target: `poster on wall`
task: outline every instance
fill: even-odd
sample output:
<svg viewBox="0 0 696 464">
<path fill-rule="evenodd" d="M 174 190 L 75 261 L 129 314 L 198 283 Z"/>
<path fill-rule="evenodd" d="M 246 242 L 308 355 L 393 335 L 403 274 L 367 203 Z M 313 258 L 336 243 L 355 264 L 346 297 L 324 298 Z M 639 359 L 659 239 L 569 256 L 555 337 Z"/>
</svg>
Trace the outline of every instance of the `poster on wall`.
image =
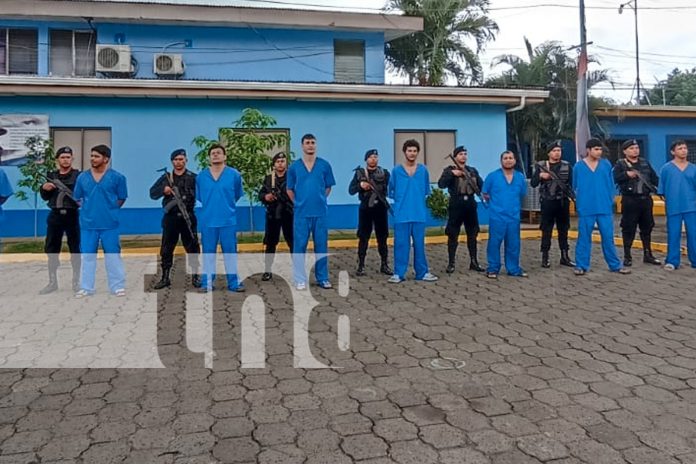
<svg viewBox="0 0 696 464">
<path fill-rule="evenodd" d="M 0 165 L 9 166 L 22 165 L 29 149 L 24 145 L 29 137 L 38 136 L 42 137 L 47 140 L 49 139 L 49 128 L 48 115 L 20 114 L 0 114 Z"/>
</svg>

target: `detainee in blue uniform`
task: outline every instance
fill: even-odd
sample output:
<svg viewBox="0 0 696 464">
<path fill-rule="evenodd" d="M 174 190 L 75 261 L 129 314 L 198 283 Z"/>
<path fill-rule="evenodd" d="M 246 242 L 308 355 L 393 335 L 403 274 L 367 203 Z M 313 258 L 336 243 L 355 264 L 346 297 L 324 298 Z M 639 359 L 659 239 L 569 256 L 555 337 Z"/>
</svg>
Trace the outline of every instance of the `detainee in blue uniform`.
<svg viewBox="0 0 696 464">
<path fill-rule="evenodd" d="M 487 258 L 488 262 L 486 276 L 490 278 L 497 278 L 501 268 L 501 259 L 500 248 L 504 243 L 504 251 L 505 267 L 508 274 L 512 276 L 527 277 L 527 273 L 520 267 L 520 259 L 521 243 L 520 236 L 521 204 L 527 189 L 524 175 L 515 169 L 516 160 L 514 153 L 505 150 L 500 157 L 501 168 L 490 173 L 486 178 L 483 185 L 482 193 L 489 206 L 489 238 L 487 246 Z"/>
<path fill-rule="evenodd" d="M 105 257 L 105 265 L 110 292 L 117 296 L 125 296 L 125 274 L 123 262 L 120 255 L 119 217 L 121 208 L 128 196 L 126 178 L 118 172 L 110 168 L 111 150 L 105 145 L 97 145 L 91 149 L 90 159 L 91 169 L 80 173 L 76 181 L 73 196 L 80 205 L 80 247 L 82 255 L 80 289 L 75 296 L 80 298 L 94 294 L 95 288 L 96 258 L 100 241 Z"/>
<path fill-rule="evenodd" d="M 599 228 L 603 255 L 610 271 L 628 275 L 631 271 L 623 266 L 617 255 L 614 240 L 613 207 L 616 189 L 614 184 L 611 163 L 602 157 L 604 148 L 601 141 L 593 138 L 586 142 L 586 156 L 575 164 L 573 171 L 573 187 L 576 193 L 576 206 L 578 217 L 578 236 L 576 244 L 576 267 L 573 272 L 577 275 L 583 275 L 590 270 L 592 242 L 592 234 L 596 223 Z"/>
<path fill-rule="evenodd" d="M 417 162 L 417 158 L 420 151 L 420 144 L 415 140 L 411 139 L 404 142 L 402 149 L 405 159 L 404 164 L 395 167 L 389 180 L 388 189 L 388 197 L 394 200 L 393 208 L 394 240 L 394 274 L 389 278 L 388 283 L 399 283 L 404 281 L 408 267 L 411 247 L 413 246 L 415 279 L 428 282 L 437 281 L 438 277 L 430 273 L 425 250 L 425 230 L 427 215 L 426 198 L 430 192 L 430 183 L 429 172 L 425 166 Z"/>
<path fill-rule="evenodd" d="M 685 140 L 677 140 L 671 144 L 670 149 L 673 159 L 662 167 L 660 174 L 659 191 L 665 198 L 667 221 L 668 249 L 664 270 L 673 270 L 679 268 L 681 256 L 681 246 L 682 224 L 686 227 L 687 253 L 691 266 L 696 268 L 696 166 L 688 161 L 688 148 Z"/>
<path fill-rule="evenodd" d="M 5 172 L 0 168 L 0 228 L 1 230 L 4 219 L 4 214 L 2 206 L 7 200 L 14 193 L 8 178 Z M 0 239 L 0 252 L 2 248 L 1 238 Z"/>
<path fill-rule="evenodd" d="M 201 244 L 204 255 L 203 260 L 203 275 L 201 281 L 201 291 L 208 291 L 212 290 L 215 277 L 217 247 L 219 243 L 223 253 L 223 258 L 227 280 L 228 291 L 243 292 L 245 287 L 239 281 L 237 271 L 237 237 L 236 204 L 243 195 L 242 180 L 241 174 L 235 169 L 226 165 L 226 152 L 223 146 L 216 144 L 209 147 L 208 154 L 210 163 L 210 167 L 200 172 L 196 178 L 196 199 L 201 203 L 202 207 L 198 215 L 198 222 L 201 233 Z"/>
<path fill-rule="evenodd" d="M 296 289 L 301 290 L 306 289 L 307 277 L 305 270 L 305 255 L 311 233 L 313 239 L 314 252 L 317 257 L 315 265 L 315 276 L 317 283 L 321 288 L 330 289 L 332 285 L 329 279 L 328 262 L 328 228 L 327 216 L 328 212 L 328 206 L 327 199 L 332 187 L 336 184 L 330 164 L 322 158 L 316 156 L 316 137 L 311 134 L 305 134 L 301 139 L 303 154 L 302 159 L 293 162 L 288 170 L 286 187 L 289 198 L 294 202 L 294 213 L 293 226 L 294 230 L 293 257 L 293 270 Z"/>
</svg>

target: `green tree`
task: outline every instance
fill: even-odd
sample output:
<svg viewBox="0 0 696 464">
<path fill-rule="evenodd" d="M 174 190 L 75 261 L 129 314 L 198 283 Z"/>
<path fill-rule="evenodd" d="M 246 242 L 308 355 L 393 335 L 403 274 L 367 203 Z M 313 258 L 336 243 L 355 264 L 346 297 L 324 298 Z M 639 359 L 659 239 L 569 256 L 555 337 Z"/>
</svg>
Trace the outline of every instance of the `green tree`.
<svg viewBox="0 0 696 464">
<path fill-rule="evenodd" d="M 645 104 L 679 106 L 696 106 L 696 67 L 689 70 L 680 70 L 676 68 L 669 73 L 667 79 L 658 83 L 658 84 L 648 91 L 647 98 L 644 97 L 642 103 Z"/>
<path fill-rule="evenodd" d="M 269 156 L 270 151 L 280 146 L 289 146 L 289 140 L 287 134 L 271 131 L 276 125 L 276 119 L 254 108 L 246 108 L 239 119 L 233 123 L 233 127 L 220 129 L 218 139 L 210 139 L 202 135 L 195 137 L 193 142 L 199 149 L 195 156 L 199 166 L 204 169 L 209 166 L 208 150 L 211 145 L 220 143 L 225 147 L 227 157 L 226 161 L 227 165 L 236 168 L 242 174 L 243 189 L 250 205 L 250 219 L 251 231 L 254 232 L 253 213 L 253 205 L 258 203 L 257 195 L 265 177 L 271 169 L 272 160 Z"/>
<path fill-rule="evenodd" d="M 482 67 L 478 56 L 488 42 L 494 39 L 498 29 L 497 24 L 488 16 L 489 0 L 390 0 L 386 8 L 388 11 L 399 10 L 408 16 L 418 16 L 424 18 L 423 30 L 388 42 L 385 49 L 388 64 L 391 69 L 409 78 L 410 85 L 437 86 L 444 85 L 449 76 L 456 78 L 458 84 L 462 85 L 482 82 Z"/>
<path fill-rule="evenodd" d="M 432 217 L 438 220 L 443 221 L 447 219 L 448 215 L 449 195 L 444 190 L 437 188 L 433 188 L 426 199 L 426 205 L 429 209 Z M 443 227 L 441 224 L 441 230 Z"/>
<path fill-rule="evenodd" d="M 529 144 L 532 160 L 542 156 L 542 144 L 552 139 L 573 139 L 575 130 L 578 71 L 576 57 L 571 55 L 568 49 L 559 42 L 549 40 L 534 48 L 525 37 L 526 58 L 513 55 L 502 55 L 495 58 L 491 66 L 506 65 L 508 69 L 487 81 L 486 85 L 492 87 L 536 87 L 549 89 L 549 97 L 544 103 L 529 106 L 520 111 L 509 114 L 508 119 L 509 136 L 516 142 L 518 154 L 522 152 L 522 144 Z M 596 117 L 592 116 L 592 109 L 598 106 L 608 106 L 608 101 L 590 97 L 590 123 L 594 133 L 604 133 L 605 131 Z M 607 70 L 588 71 L 588 89 L 601 82 L 612 83 Z M 599 64 L 597 60 L 590 56 L 589 63 Z"/>
<path fill-rule="evenodd" d="M 28 149 L 25 163 L 18 168 L 23 178 L 17 182 L 18 190 L 14 195 L 20 200 L 27 201 L 31 198 L 33 203 L 34 215 L 34 236 L 38 236 L 38 193 L 43 183 L 46 183 L 46 175 L 52 170 L 56 169 L 56 163 L 54 153 L 53 144 L 51 140 L 47 140 L 39 136 L 26 138 L 25 145 Z"/>
</svg>

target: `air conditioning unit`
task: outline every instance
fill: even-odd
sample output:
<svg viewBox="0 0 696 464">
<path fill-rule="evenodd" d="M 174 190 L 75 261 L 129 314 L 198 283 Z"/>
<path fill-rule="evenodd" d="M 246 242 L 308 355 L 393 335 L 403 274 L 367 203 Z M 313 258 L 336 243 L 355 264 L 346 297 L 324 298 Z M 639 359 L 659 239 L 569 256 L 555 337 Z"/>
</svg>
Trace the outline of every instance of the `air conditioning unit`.
<svg viewBox="0 0 696 464">
<path fill-rule="evenodd" d="M 131 63 L 131 53 L 129 45 L 106 45 L 98 44 L 96 47 L 96 62 L 95 69 L 97 72 L 118 73 L 129 73 L 133 71 Z"/>
<path fill-rule="evenodd" d="M 155 74 L 160 75 L 182 75 L 184 72 L 184 62 L 181 54 L 175 54 L 161 53 L 154 55 L 153 65 Z"/>
</svg>

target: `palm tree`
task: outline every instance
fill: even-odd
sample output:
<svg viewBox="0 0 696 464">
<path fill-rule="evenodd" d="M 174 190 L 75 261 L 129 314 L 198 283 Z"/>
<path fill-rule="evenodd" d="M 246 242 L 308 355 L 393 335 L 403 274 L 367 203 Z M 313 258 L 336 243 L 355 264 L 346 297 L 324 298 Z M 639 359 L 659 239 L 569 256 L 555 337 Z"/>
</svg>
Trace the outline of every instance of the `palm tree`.
<svg viewBox="0 0 696 464">
<path fill-rule="evenodd" d="M 498 76 L 487 80 L 486 85 L 492 87 L 536 87 L 549 89 L 550 96 L 543 104 L 535 105 L 509 115 L 508 129 L 517 146 L 518 153 L 522 153 L 522 144 L 529 144 L 533 160 L 541 151 L 542 143 L 555 139 L 570 139 L 574 138 L 577 86 L 578 76 L 577 61 L 561 43 L 554 41 L 545 42 L 534 48 L 525 37 L 525 45 L 527 52 L 527 59 L 512 55 L 502 55 L 495 58 L 491 66 L 507 65 L 508 69 Z M 588 89 L 601 82 L 607 82 L 613 85 L 607 70 L 594 70 L 588 72 Z M 597 119 L 591 116 L 591 124 L 595 132 L 604 132 Z M 606 105 L 606 101 L 595 98 L 590 98 L 590 109 L 601 101 Z M 596 59 L 589 57 L 590 63 L 599 63 Z"/>
<path fill-rule="evenodd" d="M 388 11 L 399 10 L 408 16 L 421 16 L 424 21 L 423 31 L 399 38 L 387 43 L 385 51 L 388 64 L 391 69 L 409 78 L 410 85 L 419 85 L 440 86 L 445 84 L 449 76 L 454 77 L 459 85 L 481 82 L 483 72 L 478 56 L 485 44 L 494 39 L 498 29 L 497 24 L 488 16 L 489 0 L 390 0 L 386 8 Z"/>
</svg>

